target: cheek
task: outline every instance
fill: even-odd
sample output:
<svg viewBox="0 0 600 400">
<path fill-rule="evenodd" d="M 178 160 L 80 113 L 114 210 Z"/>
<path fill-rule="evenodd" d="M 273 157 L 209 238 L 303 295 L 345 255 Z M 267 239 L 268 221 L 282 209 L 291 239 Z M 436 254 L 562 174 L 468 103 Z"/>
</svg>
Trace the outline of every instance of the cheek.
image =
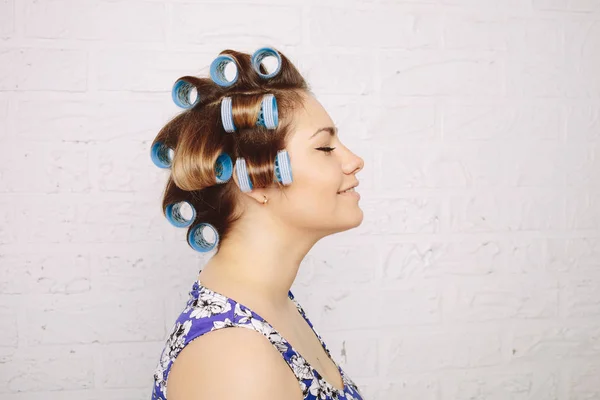
<svg viewBox="0 0 600 400">
<path fill-rule="evenodd" d="M 328 198 L 335 198 L 341 184 L 337 175 L 326 169 L 323 168 L 317 171 L 313 171 L 308 174 L 302 174 L 296 182 L 296 187 L 301 197 L 308 197 L 320 200 L 321 201 Z"/>
<path fill-rule="evenodd" d="M 336 193 L 341 184 L 342 174 L 339 168 L 327 160 L 321 160 L 317 159 L 310 162 L 308 160 L 299 167 L 297 174 L 294 172 L 294 182 L 298 184 L 298 187 L 303 187 L 308 186 L 314 188 L 319 188 L 327 191 Z"/>
<path fill-rule="evenodd" d="M 325 213 L 331 213 L 335 207 L 338 199 L 337 190 L 339 190 L 340 185 L 337 174 L 333 174 L 330 168 L 305 168 L 301 171 L 294 174 L 292 183 L 286 190 L 287 194 L 285 200 L 288 211 L 304 215 L 308 213 L 316 217 Z"/>
</svg>

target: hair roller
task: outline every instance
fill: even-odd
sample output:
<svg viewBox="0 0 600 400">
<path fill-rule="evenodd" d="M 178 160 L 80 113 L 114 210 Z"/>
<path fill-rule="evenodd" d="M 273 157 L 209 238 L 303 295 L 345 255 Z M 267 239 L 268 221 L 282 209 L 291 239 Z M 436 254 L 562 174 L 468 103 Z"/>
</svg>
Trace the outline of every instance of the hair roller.
<svg viewBox="0 0 600 400">
<path fill-rule="evenodd" d="M 266 94 L 263 98 L 261 103 L 261 107 L 259 115 L 257 122 L 257 126 L 263 126 L 269 129 L 276 129 L 278 125 L 278 111 L 277 102 L 273 94 Z"/>
<path fill-rule="evenodd" d="M 232 106 L 232 97 L 224 97 L 221 102 L 221 118 L 223 127 L 226 132 L 230 133 L 235 132 L 236 128 L 233 121 Z"/>
<path fill-rule="evenodd" d="M 240 157 L 237 158 L 235 166 L 238 179 L 238 186 L 242 192 L 248 192 L 252 190 L 253 186 L 249 175 L 247 169 L 245 158 Z"/>
<path fill-rule="evenodd" d="M 230 180 L 233 174 L 233 163 L 231 157 L 226 153 L 222 153 L 217 159 L 215 163 L 215 175 L 217 184 L 221 184 L 225 183 Z"/>
<path fill-rule="evenodd" d="M 167 220 L 174 226 L 179 228 L 183 228 L 187 227 L 191 225 L 195 219 L 196 215 L 196 211 L 192 204 L 191 204 L 186 201 L 182 201 L 170 204 L 166 206 L 165 212 Z M 186 209 L 186 208 L 190 209 L 191 216 L 187 218 L 182 212 L 182 208 Z"/>
<path fill-rule="evenodd" d="M 267 94 L 262 97 L 259 113 L 254 125 L 264 127 L 270 130 L 273 130 L 277 128 L 279 122 L 277 100 L 273 94 Z M 233 119 L 233 106 L 231 97 L 227 96 L 221 100 L 221 119 L 224 130 L 229 133 L 235 132 L 237 129 Z M 241 126 L 241 128 L 247 128 L 247 126 Z"/>
<path fill-rule="evenodd" d="M 239 74 L 238 67 L 237 63 L 234 57 L 225 54 L 221 54 L 212 61 L 210 68 L 210 75 L 212 80 L 218 85 L 224 87 L 228 87 L 234 84 L 238 79 Z M 233 63 L 235 67 L 235 73 L 234 78 L 230 81 L 228 81 L 225 75 L 225 69 L 229 63 Z"/>
<path fill-rule="evenodd" d="M 180 77 L 174 84 L 172 90 L 172 98 L 175 104 L 181 108 L 185 109 L 189 109 L 193 107 L 200 102 L 200 95 L 195 85 L 187 81 Z M 193 103 L 192 101 L 191 103 L 190 96 L 194 90 L 196 93 L 196 97 Z"/>
<path fill-rule="evenodd" d="M 289 154 L 286 150 L 280 150 L 277 154 L 275 161 L 275 172 L 276 180 L 286 186 L 291 184 L 293 180 L 291 165 Z"/>
<path fill-rule="evenodd" d="M 274 171 L 275 181 L 287 186 L 291 184 L 293 180 L 290 158 L 289 159 L 289 154 L 286 149 L 278 151 L 274 164 Z M 245 158 L 241 157 L 237 158 L 235 167 L 238 180 L 238 186 L 242 192 L 250 192 L 253 188 L 252 181 L 248 172 Z"/>
<path fill-rule="evenodd" d="M 151 147 L 151 159 L 156 166 L 163 169 L 170 168 L 173 162 L 174 150 L 170 147 L 164 144 L 163 142 L 158 141 Z"/>
<path fill-rule="evenodd" d="M 280 71 L 282 66 L 282 60 L 280 54 L 274 49 L 270 47 L 264 47 L 255 51 L 251 59 L 252 66 L 255 71 L 258 75 L 264 79 L 268 79 L 273 77 L 277 75 Z M 260 68 L 261 62 L 267 57 L 272 57 L 276 58 L 277 62 L 277 67 L 273 72 L 265 74 L 261 72 Z"/>
<path fill-rule="evenodd" d="M 188 244 L 195 250 L 203 253 L 208 252 L 212 250 L 216 247 L 219 242 L 219 235 L 217 231 L 214 226 L 208 223 L 200 223 L 189 230 L 187 237 Z M 203 234 L 204 229 L 208 229 L 214 234 L 215 238 L 214 242 L 207 241 Z"/>
</svg>

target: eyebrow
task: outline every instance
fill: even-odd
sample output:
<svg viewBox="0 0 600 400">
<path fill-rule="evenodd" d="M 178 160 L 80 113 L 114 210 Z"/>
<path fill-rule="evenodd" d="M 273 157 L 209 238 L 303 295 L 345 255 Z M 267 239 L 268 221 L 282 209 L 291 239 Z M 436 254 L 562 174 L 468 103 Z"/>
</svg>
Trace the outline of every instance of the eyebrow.
<svg viewBox="0 0 600 400">
<path fill-rule="evenodd" d="M 338 128 L 336 127 L 325 127 L 318 129 L 309 139 L 309 140 L 316 136 L 319 133 L 323 131 L 326 131 L 330 133 L 330 136 L 334 136 L 337 134 L 338 130 Z"/>
</svg>

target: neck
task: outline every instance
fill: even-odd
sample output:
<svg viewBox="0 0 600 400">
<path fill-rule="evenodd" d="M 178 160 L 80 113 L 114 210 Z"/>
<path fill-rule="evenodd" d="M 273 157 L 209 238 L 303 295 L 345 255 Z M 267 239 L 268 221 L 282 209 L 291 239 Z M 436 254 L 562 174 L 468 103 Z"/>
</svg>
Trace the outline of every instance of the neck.
<svg viewBox="0 0 600 400">
<path fill-rule="evenodd" d="M 259 224 L 239 220 L 235 228 L 221 244 L 218 253 L 209 260 L 201 272 L 199 279 L 203 284 L 223 286 L 230 293 L 253 298 L 259 301 L 263 301 L 276 308 L 285 308 L 288 302 L 288 293 L 297 275 L 302 261 L 308 252 L 320 238 L 305 232 L 290 232 L 289 228 L 285 230 L 278 229 L 272 224 L 266 224 L 264 220 Z"/>
</svg>

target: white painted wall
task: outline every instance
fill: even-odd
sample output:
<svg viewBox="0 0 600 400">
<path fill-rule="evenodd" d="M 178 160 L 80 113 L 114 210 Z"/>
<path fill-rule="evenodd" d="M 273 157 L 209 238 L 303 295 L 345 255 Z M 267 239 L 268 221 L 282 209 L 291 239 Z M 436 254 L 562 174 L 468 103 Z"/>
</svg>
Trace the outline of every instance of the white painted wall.
<svg viewBox="0 0 600 400">
<path fill-rule="evenodd" d="M 296 63 L 341 129 L 341 138 L 366 161 L 360 188 L 365 219 L 361 228 L 325 239 L 307 257 L 293 290 L 336 357 L 370 400 L 585 400 L 600 399 L 600 0 L 422 0 L 404 1 L 294 0 L 202 1 L 0 0 L 0 378 L 0 397 L 4 400 L 114 400 L 149 399 L 154 369 L 166 334 L 184 304 L 190 285 L 205 260 L 187 247 L 182 230 L 173 229 L 159 212 L 165 174 L 150 162 L 148 147 L 161 125 L 179 111 L 170 99 L 171 84 L 183 74 L 207 75 L 209 64 L 223 48 L 252 52 L 262 45 L 276 45 Z"/>
</svg>

